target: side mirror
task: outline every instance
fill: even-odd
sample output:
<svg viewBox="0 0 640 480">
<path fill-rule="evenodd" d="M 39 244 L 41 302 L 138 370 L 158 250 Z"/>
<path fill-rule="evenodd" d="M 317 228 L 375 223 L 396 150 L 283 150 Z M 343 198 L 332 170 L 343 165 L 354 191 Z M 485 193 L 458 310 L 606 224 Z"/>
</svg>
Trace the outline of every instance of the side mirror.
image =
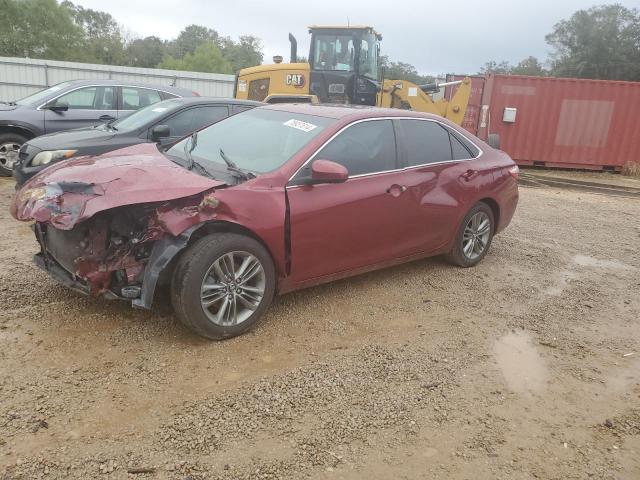
<svg viewBox="0 0 640 480">
<path fill-rule="evenodd" d="M 327 160 L 316 160 L 312 162 L 311 169 L 311 178 L 308 184 L 344 183 L 348 178 L 348 170 L 343 166 L 335 162 Z"/>
<path fill-rule="evenodd" d="M 69 110 L 69 105 L 66 103 L 57 103 L 54 101 L 53 103 L 45 105 L 44 109 L 45 108 L 57 113 L 64 112 Z"/>
<path fill-rule="evenodd" d="M 151 139 L 154 141 L 158 141 L 163 138 L 169 137 L 170 135 L 170 127 L 167 125 L 155 125 L 151 130 Z"/>
</svg>

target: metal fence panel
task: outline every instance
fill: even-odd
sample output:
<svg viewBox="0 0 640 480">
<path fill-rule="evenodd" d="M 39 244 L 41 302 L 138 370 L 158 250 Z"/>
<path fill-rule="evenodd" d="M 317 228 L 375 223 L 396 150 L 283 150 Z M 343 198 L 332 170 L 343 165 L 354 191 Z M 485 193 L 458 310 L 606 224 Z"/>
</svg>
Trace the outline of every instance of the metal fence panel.
<svg viewBox="0 0 640 480">
<path fill-rule="evenodd" d="M 65 81 L 81 79 L 95 80 L 108 79 L 176 86 L 194 91 L 203 96 L 233 97 L 234 75 L 168 70 L 93 64 L 21 58 L 0 57 L 0 101 L 12 101 L 29 95 L 49 86 Z"/>
</svg>

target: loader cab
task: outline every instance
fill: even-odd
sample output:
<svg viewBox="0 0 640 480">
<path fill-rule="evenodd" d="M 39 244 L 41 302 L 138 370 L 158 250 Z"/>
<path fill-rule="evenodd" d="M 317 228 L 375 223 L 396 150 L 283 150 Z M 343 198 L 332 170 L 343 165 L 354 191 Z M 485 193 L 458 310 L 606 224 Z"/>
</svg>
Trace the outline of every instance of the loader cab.
<svg viewBox="0 0 640 480">
<path fill-rule="evenodd" d="M 312 26 L 308 28 L 311 35 L 311 44 L 309 57 L 310 71 L 310 93 L 317 96 L 321 103 L 375 105 L 379 85 L 378 78 L 379 44 L 381 37 L 372 27 L 362 26 L 338 27 Z"/>
</svg>

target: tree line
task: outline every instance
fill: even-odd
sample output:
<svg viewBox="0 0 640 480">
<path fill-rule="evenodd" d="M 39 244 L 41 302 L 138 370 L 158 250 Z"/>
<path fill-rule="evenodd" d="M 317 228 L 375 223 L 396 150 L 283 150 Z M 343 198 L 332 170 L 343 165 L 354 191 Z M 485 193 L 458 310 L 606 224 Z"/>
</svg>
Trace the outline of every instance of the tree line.
<svg viewBox="0 0 640 480">
<path fill-rule="evenodd" d="M 233 73 L 242 68 L 260 64 L 263 59 L 262 47 L 259 39 L 251 35 L 241 35 L 237 41 L 221 35 L 213 29 L 197 25 L 186 26 L 175 39 L 166 41 L 154 36 L 133 39 L 109 13 L 82 7 L 66 0 L 59 3 L 55 0 L 0 0 L 0 10 L 4 18 L 0 25 L 0 56 L 23 57 L 91 63 L 222 73 Z"/>
<path fill-rule="evenodd" d="M 234 73 L 243 68 L 260 64 L 263 60 L 261 40 L 251 35 L 243 35 L 236 40 L 219 34 L 216 30 L 198 25 L 187 26 L 172 41 L 153 36 L 138 38 L 127 33 L 109 13 L 82 7 L 66 0 L 0 0 L 0 11 L 5 19 L 0 23 L 0 56 L 25 57 L 82 62 L 220 73 Z M 545 38 L 551 49 L 549 58 L 542 61 L 531 55 L 515 65 L 505 61 L 488 61 L 480 70 L 479 74 L 494 73 L 542 76 L 562 76 L 584 78 L 640 81 L 640 11 L 616 4 L 598 6 L 575 12 L 569 19 L 561 20 Z M 420 74 L 414 66 L 406 62 L 394 61 L 384 55 L 379 59 L 385 77 L 406 80 L 419 84 L 433 82 L 433 76 Z"/>
<path fill-rule="evenodd" d="M 552 48 L 548 61 L 542 62 L 531 55 L 515 65 L 505 61 L 500 62 L 492 61 L 486 63 L 479 73 L 483 74 L 488 73 L 545 76 L 553 76 L 615 80 L 640 81 L 640 12 L 636 9 L 629 9 L 619 4 L 596 6 L 586 10 L 579 10 L 568 19 L 562 20 L 555 25 L 552 32 L 545 36 L 546 43 Z"/>
</svg>

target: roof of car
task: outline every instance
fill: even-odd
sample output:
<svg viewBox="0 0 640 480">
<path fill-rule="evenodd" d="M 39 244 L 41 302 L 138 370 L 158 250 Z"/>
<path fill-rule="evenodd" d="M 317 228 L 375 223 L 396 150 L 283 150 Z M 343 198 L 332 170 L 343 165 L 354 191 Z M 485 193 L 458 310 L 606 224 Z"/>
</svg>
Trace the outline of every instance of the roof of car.
<svg viewBox="0 0 640 480">
<path fill-rule="evenodd" d="M 197 96 L 195 97 L 180 97 L 166 100 L 183 105 L 202 104 L 210 103 L 227 104 L 254 106 L 256 107 L 266 105 L 264 102 L 223 97 L 207 97 Z"/>
<path fill-rule="evenodd" d="M 195 95 L 195 92 L 189 89 L 167 85 L 154 84 L 143 82 L 135 82 L 122 80 L 100 79 L 93 79 L 89 80 L 72 80 L 64 83 L 74 86 L 91 85 L 111 85 L 126 86 L 152 88 L 163 91 L 187 94 L 190 95 Z"/>
<path fill-rule="evenodd" d="M 297 103 L 295 104 L 274 104 L 263 107 L 269 109 L 289 112 L 303 114 L 339 119 L 354 119 L 396 116 L 401 117 L 430 118 L 442 118 L 431 114 L 401 109 L 385 108 L 369 106 L 351 105 L 318 104 L 302 103 Z"/>
</svg>

